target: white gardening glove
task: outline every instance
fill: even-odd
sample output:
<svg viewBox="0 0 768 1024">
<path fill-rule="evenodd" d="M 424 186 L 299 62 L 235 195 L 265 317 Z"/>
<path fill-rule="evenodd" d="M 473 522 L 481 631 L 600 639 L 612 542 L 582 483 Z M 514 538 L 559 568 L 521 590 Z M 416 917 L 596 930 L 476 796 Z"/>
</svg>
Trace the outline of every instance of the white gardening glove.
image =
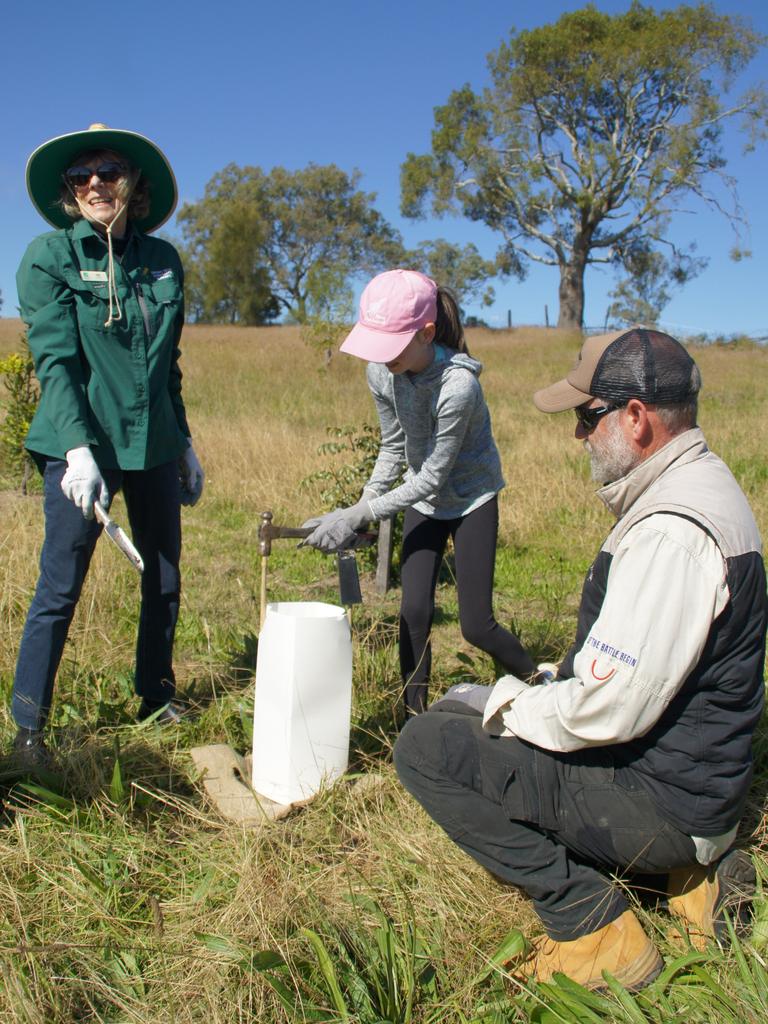
<svg viewBox="0 0 768 1024">
<path fill-rule="evenodd" d="M 191 444 L 179 458 L 178 463 L 181 488 L 181 505 L 194 506 L 202 495 L 204 480 L 204 472 Z"/>
<path fill-rule="evenodd" d="M 78 506 L 86 519 L 92 519 L 94 514 L 94 502 L 98 501 L 107 510 L 111 499 L 107 485 L 92 454 L 89 446 L 82 446 L 67 451 L 66 458 L 68 467 L 61 481 L 61 487 L 66 497 Z"/>
<path fill-rule="evenodd" d="M 328 554 L 337 552 L 353 546 L 357 540 L 357 532 L 370 522 L 374 517 L 367 499 L 363 498 L 353 506 L 335 510 L 320 518 L 319 523 L 309 519 L 306 525 L 315 527 L 304 543 Z"/>
</svg>

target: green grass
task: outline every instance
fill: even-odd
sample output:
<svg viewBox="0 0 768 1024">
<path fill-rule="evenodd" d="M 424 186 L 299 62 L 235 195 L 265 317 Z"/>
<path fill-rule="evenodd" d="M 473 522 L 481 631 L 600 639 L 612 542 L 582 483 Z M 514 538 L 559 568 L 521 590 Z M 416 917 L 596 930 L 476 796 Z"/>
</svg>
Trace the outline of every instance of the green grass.
<svg viewBox="0 0 768 1024">
<path fill-rule="evenodd" d="M 176 660 L 180 688 L 199 702 L 201 715 L 174 732 L 133 724 L 132 662 L 138 595 L 135 575 L 111 545 L 99 544 L 58 677 L 50 739 L 61 769 L 37 786 L 6 776 L 0 787 L 5 804 L 0 829 L 0 1022 L 227 1022 L 325 1021 L 478 1024 L 592 1022 L 731 1024 L 765 1020 L 768 901 L 761 898 L 754 938 L 727 950 L 696 951 L 670 933 L 671 919 L 649 907 L 637 910 L 665 958 L 666 970 L 652 987 L 633 997 L 615 987 L 604 996 L 586 993 L 566 980 L 520 991 L 498 967 L 507 952 L 538 927 L 528 902 L 497 883 L 460 852 L 403 792 L 391 767 L 399 688 L 396 645 L 398 593 L 377 597 L 370 574 L 363 577 L 364 604 L 354 609 L 354 696 L 350 774 L 283 822 L 248 831 L 225 823 L 207 804 L 188 751 L 203 742 L 226 742 L 243 753 L 250 743 L 259 610 L 258 514 L 272 508 L 276 521 L 294 525 L 321 509 L 320 488 L 301 484 L 327 463 L 318 453 L 329 428 L 372 421 L 373 413 L 358 360 L 334 359 L 328 371 L 292 329 L 193 328 L 185 333 L 183 370 L 195 443 L 208 475 L 204 499 L 184 514 L 183 592 Z M 538 658 L 558 658 L 571 641 L 582 579 L 611 519 L 593 495 L 586 461 L 573 437 L 573 418 L 536 415 L 529 394 L 570 366 L 579 342 L 556 332 L 478 332 L 470 333 L 471 350 L 487 365 L 484 380 L 506 475 L 495 583 L 497 617 L 516 628 Z M 766 479 L 768 419 L 764 414 L 765 351 L 757 347 L 696 348 L 705 383 L 701 420 L 713 448 L 725 456 L 749 495 L 764 535 L 768 534 Z M 0 745 L 7 746 L 14 733 L 8 707 L 16 651 L 35 580 L 42 522 L 39 495 L 19 496 L 6 478 L 0 493 Z M 433 661 L 435 694 L 462 678 L 492 682 L 495 666 L 461 639 L 449 559 L 439 587 Z M 269 560 L 268 593 L 271 600 L 336 600 L 335 564 L 317 553 L 280 541 Z M 768 873 L 764 802 L 768 781 L 768 729 L 756 737 L 756 775 L 743 834 L 764 879 Z M 0 320 L 0 355 L 15 347 L 18 324 Z M 114 515 L 127 522 L 119 497 Z"/>
</svg>

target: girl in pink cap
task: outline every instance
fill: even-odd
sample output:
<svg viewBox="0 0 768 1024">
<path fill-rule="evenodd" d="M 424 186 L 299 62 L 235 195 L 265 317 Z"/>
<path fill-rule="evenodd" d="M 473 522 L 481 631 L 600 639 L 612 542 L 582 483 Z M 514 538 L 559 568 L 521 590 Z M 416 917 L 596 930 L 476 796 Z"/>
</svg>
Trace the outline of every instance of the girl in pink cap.
<svg viewBox="0 0 768 1024">
<path fill-rule="evenodd" d="M 439 568 L 449 536 L 453 538 L 461 629 L 464 639 L 490 654 L 507 671 L 525 680 L 535 672 L 534 664 L 516 636 L 497 623 L 491 605 L 498 523 L 497 494 L 504 485 L 498 450 L 492 435 L 489 411 L 478 378 L 483 366 L 468 355 L 457 305 L 451 293 L 420 272 L 398 269 L 379 274 L 369 282 L 361 297 L 359 320 L 340 349 L 367 361 L 367 379 L 380 419 L 381 443 L 375 467 L 358 503 L 307 522 L 315 528 L 307 543 L 329 554 L 354 545 L 357 531 L 368 523 L 405 511 L 401 562 L 400 659 L 406 714 L 417 714 L 426 708 L 431 663 L 430 636 Z M 405 465 L 406 481 L 396 486 Z"/>
</svg>

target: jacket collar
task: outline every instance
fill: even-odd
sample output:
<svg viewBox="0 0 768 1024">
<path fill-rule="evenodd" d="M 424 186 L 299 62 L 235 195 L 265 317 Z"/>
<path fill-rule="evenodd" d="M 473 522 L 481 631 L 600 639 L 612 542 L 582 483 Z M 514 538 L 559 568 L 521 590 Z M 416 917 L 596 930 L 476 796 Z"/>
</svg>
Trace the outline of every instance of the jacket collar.
<svg viewBox="0 0 768 1024">
<path fill-rule="evenodd" d="M 602 487 L 596 492 L 598 497 L 617 518 L 623 516 L 656 480 L 674 464 L 684 464 L 704 455 L 709 451 L 702 430 L 697 427 L 678 435 L 648 458 L 643 461 L 623 477 Z"/>
<path fill-rule="evenodd" d="M 103 244 L 106 249 L 107 244 L 105 236 L 100 233 L 87 218 L 81 217 L 73 223 L 71 228 L 72 238 L 76 240 L 96 239 Z M 139 234 L 132 222 L 129 222 L 128 229 L 128 234 L 129 240 L 135 237 Z"/>
</svg>

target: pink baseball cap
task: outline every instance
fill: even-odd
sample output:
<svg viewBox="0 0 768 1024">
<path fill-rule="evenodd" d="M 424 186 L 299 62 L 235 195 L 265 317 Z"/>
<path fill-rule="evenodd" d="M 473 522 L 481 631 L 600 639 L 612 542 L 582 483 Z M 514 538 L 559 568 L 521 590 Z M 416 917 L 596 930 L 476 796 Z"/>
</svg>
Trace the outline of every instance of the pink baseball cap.
<svg viewBox="0 0 768 1024">
<path fill-rule="evenodd" d="M 421 272 L 402 269 L 395 269 L 378 275 L 370 281 L 361 295 L 358 322 L 347 337 L 340 350 L 371 362 L 386 363 L 395 359 L 426 324 L 435 322 L 437 314 L 437 284 Z"/>
</svg>

